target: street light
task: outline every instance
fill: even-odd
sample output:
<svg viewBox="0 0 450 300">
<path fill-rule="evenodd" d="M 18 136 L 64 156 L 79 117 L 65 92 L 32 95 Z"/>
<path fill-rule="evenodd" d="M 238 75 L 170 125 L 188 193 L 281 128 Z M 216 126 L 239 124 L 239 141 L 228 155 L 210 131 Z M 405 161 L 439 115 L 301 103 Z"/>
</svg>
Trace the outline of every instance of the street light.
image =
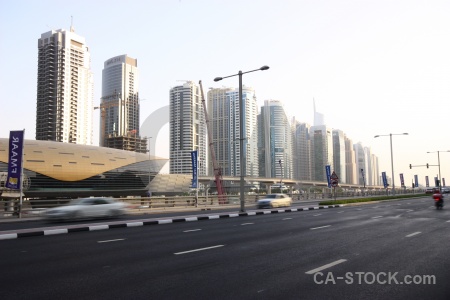
<svg viewBox="0 0 450 300">
<path fill-rule="evenodd" d="M 270 69 L 268 66 L 262 66 L 261 68 L 249 71 L 244 72 L 240 71 L 236 74 L 231 75 L 223 77 L 216 77 L 213 81 L 217 82 L 223 79 L 235 76 L 239 76 L 239 92 L 240 114 L 240 173 L 240 211 L 245 213 L 245 181 L 244 177 L 246 172 L 246 153 L 244 150 L 244 114 L 245 104 L 242 98 L 242 75 L 244 74 L 261 70 L 262 71 Z"/>
<path fill-rule="evenodd" d="M 394 172 L 393 155 L 392 140 L 392 136 L 395 135 L 408 135 L 408 133 L 404 133 L 394 134 L 391 133 L 387 135 L 375 135 L 374 138 L 376 138 L 382 136 L 390 136 L 390 144 L 391 158 L 391 162 L 392 180 L 392 189 L 394 196 L 395 194 L 395 187 Z"/>
<path fill-rule="evenodd" d="M 442 152 L 450 152 L 450 150 L 445 150 L 447 151 L 441 151 L 427 152 L 428 153 L 435 153 L 437 152 L 438 156 L 438 161 L 439 177 L 439 190 L 441 193 L 441 184 L 442 180 L 440 168 L 440 158 L 439 153 Z M 428 167 L 428 164 L 427 165 Z"/>
<path fill-rule="evenodd" d="M 150 185 L 151 175 L 151 141 L 152 137 L 145 137 L 148 139 L 148 143 L 149 151 L 148 149 L 149 155 L 149 183 Z"/>
</svg>

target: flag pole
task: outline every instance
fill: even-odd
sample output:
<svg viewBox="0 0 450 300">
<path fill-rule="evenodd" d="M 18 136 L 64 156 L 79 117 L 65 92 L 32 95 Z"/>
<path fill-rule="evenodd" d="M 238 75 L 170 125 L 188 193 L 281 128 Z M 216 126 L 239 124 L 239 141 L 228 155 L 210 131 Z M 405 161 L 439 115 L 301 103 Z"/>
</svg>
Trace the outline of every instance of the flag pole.
<svg viewBox="0 0 450 300">
<path fill-rule="evenodd" d="M 23 164 L 24 150 L 23 152 L 24 147 L 25 133 L 25 129 L 23 129 L 22 146 L 21 166 L 20 177 L 20 193 L 19 212 L 19 218 L 23 217 L 22 216 L 22 205 L 23 201 L 22 197 L 23 191 L 23 182 L 24 178 L 23 173 Z"/>
</svg>

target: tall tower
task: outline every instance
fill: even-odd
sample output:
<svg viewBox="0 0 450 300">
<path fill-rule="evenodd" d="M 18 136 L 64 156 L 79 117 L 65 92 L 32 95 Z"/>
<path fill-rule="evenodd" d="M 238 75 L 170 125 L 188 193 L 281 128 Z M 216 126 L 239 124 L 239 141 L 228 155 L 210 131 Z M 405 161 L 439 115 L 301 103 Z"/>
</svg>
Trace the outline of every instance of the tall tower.
<svg viewBox="0 0 450 300">
<path fill-rule="evenodd" d="M 292 132 L 287 115 L 281 101 L 275 100 L 266 100 L 263 107 L 261 107 L 261 113 L 259 117 L 259 151 L 260 173 L 260 177 L 292 179 L 293 175 L 292 164 Z"/>
<path fill-rule="evenodd" d="M 141 139 L 139 132 L 140 122 L 139 83 L 139 73 L 137 65 L 137 60 L 126 55 L 121 55 L 108 59 L 104 64 L 104 68 L 102 72 L 102 94 L 100 108 L 100 146 L 138 152 L 143 153 L 147 151 L 147 139 Z"/>
<path fill-rule="evenodd" d="M 199 85 L 191 81 L 186 81 L 183 85 L 174 87 L 170 89 L 170 117 L 169 121 L 170 143 L 170 174 L 192 174 L 191 151 L 198 150 L 198 175 L 206 175 L 207 162 L 206 151 L 206 126 L 203 108 L 201 101 L 201 93 Z"/>
<path fill-rule="evenodd" d="M 38 42 L 37 100 L 36 113 L 36 140 L 45 140 L 90 145 L 92 144 L 93 136 L 93 75 L 90 69 L 90 54 L 85 42 L 85 38 L 77 35 L 71 26 L 71 31 L 62 29 L 50 31 L 42 34 Z"/>
<path fill-rule="evenodd" d="M 292 157 L 293 165 L 293 178 L 299 180 L 306 180 L 310 181 L 312 177 L 311 174 L 311 155 L 310 124 L 299 122 L 294 118 L 292 122 L 293 138 L 293 153 Z"/>
<path fill-rule="evenodd" d="M 333 152 L 333 159 L 334 165 L 332 166 L 338 177 L 340 183 L 349 183 L 345 180 L 347 179 L 346 172 L 346 156 L 345 139 L 345 135 L 343 131 L 336 129 L 332 129 Z"/>
<path fill-rule="evenodd" d="M 332 130 L 323 124 L 318 126 L 312 126 L 310 130 L 311 137 L 312 159 L 312 179 L 316 181 L 327 181 L 327 177 L 325 167 L 327 165 L 334 166 L 333 155 Z"/>
</svg>

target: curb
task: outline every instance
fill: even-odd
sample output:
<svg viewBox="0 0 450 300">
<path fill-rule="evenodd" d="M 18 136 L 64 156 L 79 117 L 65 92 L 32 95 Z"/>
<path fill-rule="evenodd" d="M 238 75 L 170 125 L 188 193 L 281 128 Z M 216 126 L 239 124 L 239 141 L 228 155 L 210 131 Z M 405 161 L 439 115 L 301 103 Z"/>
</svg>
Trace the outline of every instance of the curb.
<svg viewBox="0 0 450 300">
<path fill-rule="evenodd" d="M 121 228 L 136 227 L 150 225 L 158 225 L 185 222 L 220 219 L 227 218 L 252 216 L 261 215 L 290 212 L 294 212 L 332 208 L 342 207 L 345 205 L 329 205 L 327 206 L 320 206 L 301 208 L 295 208 L 275 210 L 254 211 L 241 213 L 217 214 L 206 216 L 200 216 L 196 217 L 194 216 L 182 218 L 177 218 L 154 220 L 108 224 L 97 225 L 78 227 L 64 228 L 30 231 L 4 234 L 0 234 L 0 240 L 13 239 L 36 236 L 44 236 L 86 231 L 93 231 L 117 228 Z"/>
</svg>

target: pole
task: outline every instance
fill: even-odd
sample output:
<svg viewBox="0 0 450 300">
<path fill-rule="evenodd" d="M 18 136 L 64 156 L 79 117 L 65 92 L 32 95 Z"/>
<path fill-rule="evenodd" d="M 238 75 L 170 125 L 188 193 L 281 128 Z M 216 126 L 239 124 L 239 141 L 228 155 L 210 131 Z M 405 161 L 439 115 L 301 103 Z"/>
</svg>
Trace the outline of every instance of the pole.
<svg viewBox="0 0 450 300">
<path fill-rule="evenodd" d="M 25 129 L 23 129 L 22 144 L 22 153 L 21 162 L 20 181 L 20 188 L 19 193 L 20 191 L 19 209 L 19 218 L 21 218 L 22 212 L 22 207 L 23 201 L 22 197 L 23 189 L 23 182 L 24 178 L 23 173 L 23 162 L 24 152 L 25 134 Z"/>
<path fill-rule="evenodd" d="M 394 172 L 393 155 L 392 138 L 392 133 L 390 133 L 390 140 L 391 156 L 391 162 L 392 178 L 392 192 L 394 196 L 395 194 L 395 185 Z"/>
<path fill-rule="evenodd" d="M 240 211 L 245 213 L 245 179 L 244 179 L 246 168 L 245 169 L 246 163 L 246 152 L 244 148 L 244 124 L 245 126 L 244 114 L 245 104 L 243 100 L 242 83 L 242 75 L 243 75 L 242 71 L 238 71 L 239 79 L 239 93 L 240 115 Z"/>
<path fill-rule="evenodd" d="M 441 178 L 440 163 L 440 159 L 439 152 L 441 151 L 437 151 L 438 155 L 438 161 L 439 177 L 439 190 L 441 193 L 441 182 L 442 178 Z"/>
</svg>

